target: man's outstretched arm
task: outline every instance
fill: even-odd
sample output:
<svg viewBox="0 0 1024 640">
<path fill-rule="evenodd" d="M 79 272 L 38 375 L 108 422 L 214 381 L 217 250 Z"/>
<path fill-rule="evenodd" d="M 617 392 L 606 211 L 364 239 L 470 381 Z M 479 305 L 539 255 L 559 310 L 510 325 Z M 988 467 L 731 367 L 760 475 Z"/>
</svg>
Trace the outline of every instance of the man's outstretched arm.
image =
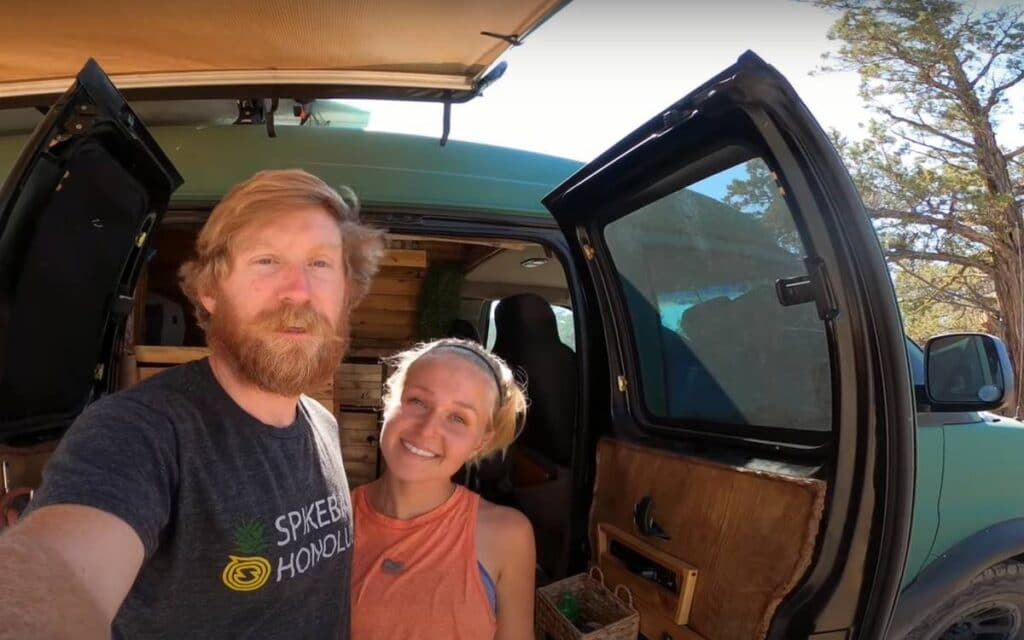
<svg viewBox="0 0 1024 640">
<path fill-rule="evenodd" d="M 110 637 L 110 624 L 137 576 L 144 557 L 143 543 L 133 528 L 117 517 L 96 508 L 70 504 L 56 504 L 38 509 L 0 536 L 0 640 L 32 638 L 76 639 L 89 640 Z"/>
</svg>

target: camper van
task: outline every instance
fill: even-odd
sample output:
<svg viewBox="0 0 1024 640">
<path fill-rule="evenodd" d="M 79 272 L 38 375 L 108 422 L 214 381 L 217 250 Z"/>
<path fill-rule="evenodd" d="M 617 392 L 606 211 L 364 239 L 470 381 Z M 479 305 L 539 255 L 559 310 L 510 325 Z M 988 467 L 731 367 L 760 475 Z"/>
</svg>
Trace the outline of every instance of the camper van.
<svg viewBox="0 0 1024 640">
<path fill-rule="evenodd" d="M 176 278 L 207 215 L 229 187 L 264 168 L 300 168 L 358 193 L 366 221 L 387 233 L 383 266 L 352 320 L 352 347 L 331 380 L 308 392 L 337 416 L 348 483 L 356 487 L 382 473 L 378 449 L 384 357 L 424 339 L 453 335 L 479 341 L 512 364 L 526 382 L 531 405 L 522 435 L 508 453 L 459 478 L 484 496 L 523 511 L 534 526 L 539 587 L 598 566 L 608 582 L 630 590 L 643 637 L 653 640 L 956 638 L 1017 638 L 1024 620 L 1024 506 L 1010 498 L 1024 487 L 1020 423 L 978 413 L 998 407 L 1013 384 L 1003 345 L 987 335 L 938 336 L 922 349 L 906 340 L 880 244 L 854 186 L 830 141 L 785 78 L 751 51 L 699 87 L 679 87 L 680 98 L 589 163 L 437 137 L 367 132 L 365 114 L 344 98 L 435 101 L 446 114 L 499 78 L 503 51 L 525 41 L 563 3 L 520 0 L 465 11 L 461 3 L 388 0 L 380 11 L 397 18 L 364 24 L 371 37 L 340 39 L 346 46 L 235 47 L 210 35 L 226 10 L 204 6 L 193 38 L 171 34 L 131 13 L 104 16 L 107 33 L 82 28 L 57 43 L 38 36 L 48 20 L 43 6 L 18 11 L 26 43 L 7 42 L 0 72 L 0 399 L 0 447 L 5 487 L 3 522 L 16 520 L 64 430 L 88 404 L 175 365 L 206 356 L 204 338 Z M 247 17 L 285 43 L 305 42 L 303 16 L 282 12 Z"/>
</svg>

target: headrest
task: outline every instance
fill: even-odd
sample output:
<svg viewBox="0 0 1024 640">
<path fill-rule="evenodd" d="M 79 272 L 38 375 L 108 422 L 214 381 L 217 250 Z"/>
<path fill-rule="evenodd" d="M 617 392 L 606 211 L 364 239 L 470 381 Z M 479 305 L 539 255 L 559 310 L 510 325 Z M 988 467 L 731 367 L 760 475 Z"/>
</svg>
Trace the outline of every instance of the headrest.
<svg viewBox="0 0 1024 640">
<path fill-rule="evenodd" d="M 450 325 L 447 333 L 447 337 L 469 340 L 479 343 L 481 342 L 479 333 L 474 325 L 465 319 L 459 318 L 455 318 Z"/>
<path fill-rule="evenodd" d="M 558 341 L 557 323 L 553 310 L 548 302 L 536 294 L 527 293 L 511 296 L 500 300 L 495 309 L 495 327 L 497 339 L 494 349 L 498 350 L 498 344 L 504 340 L 529 338 L 531 342 L 544 341 Z"/>
</svg>

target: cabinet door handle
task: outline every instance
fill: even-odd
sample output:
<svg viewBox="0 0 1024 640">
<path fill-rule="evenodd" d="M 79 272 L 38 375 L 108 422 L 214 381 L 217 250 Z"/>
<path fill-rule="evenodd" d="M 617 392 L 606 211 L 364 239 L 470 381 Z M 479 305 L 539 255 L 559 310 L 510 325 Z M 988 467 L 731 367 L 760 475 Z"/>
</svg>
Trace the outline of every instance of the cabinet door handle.
<svg viewBox="0 0 1024 640">
<path fill-rule="evenodd" d="M 654 519 L 653 512 L 653 501 L 651 496 L 643 496 L 634 506 L 634 521 L 638 529 L 643 536 L 655 537 L 666 540 L 672 539 Z"/>
</svg>

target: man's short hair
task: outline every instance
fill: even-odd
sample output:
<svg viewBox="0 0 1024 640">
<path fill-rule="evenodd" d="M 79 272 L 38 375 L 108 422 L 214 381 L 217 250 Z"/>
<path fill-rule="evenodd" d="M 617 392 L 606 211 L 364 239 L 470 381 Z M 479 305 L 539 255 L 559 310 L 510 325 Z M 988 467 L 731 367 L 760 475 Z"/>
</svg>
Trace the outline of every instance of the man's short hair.
<svg viewBox="0 0 1024 640">
<path fill-rule="evenodd" d="M 228 273 L 234 242 L 244 229 L 297 209 L 312 206 L 319 206 L 336 221 L 341 232 L 346 281 L 346 310 L 352 309 L 366 294 L 384 251 L 383 232 L 360 223 L 358 198 L 350 188 L 342 186 L 336 190 L 317 177 L 302 170 L 264 170 L 233 187 L 215 207 L 197 238 L 195 257 L 182 265 L 179 271 L 181 288 L 194 306 L 198 324 L 205 329 L 209 314 L 200 301 L 198 294 L 215 290 L 217 283 Z"/>
</svg>

